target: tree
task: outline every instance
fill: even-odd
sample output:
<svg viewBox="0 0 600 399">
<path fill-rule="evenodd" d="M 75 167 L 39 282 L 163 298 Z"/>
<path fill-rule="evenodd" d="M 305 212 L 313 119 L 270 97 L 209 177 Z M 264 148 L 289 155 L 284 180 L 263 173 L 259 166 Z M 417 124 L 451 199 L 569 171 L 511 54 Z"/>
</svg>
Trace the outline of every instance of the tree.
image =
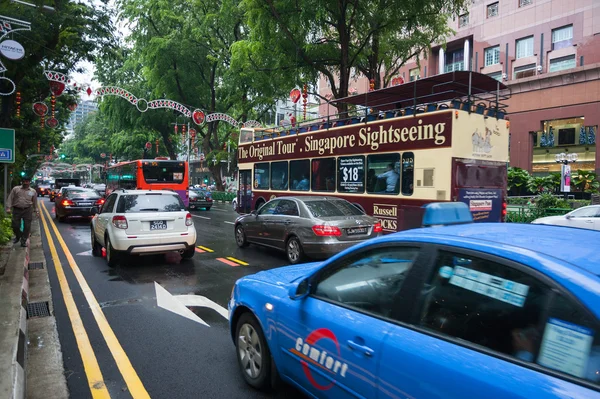
<svg viewBox="0 0 600 399">
<path fill-rule="evenodd" d="M 375 87 L 380 88 L 380 74 L 385 67 L 385 79 L 389 80 L 408 59 L 415 57 L 423 50 L 428 49 L 432 41 L 443 41 L 450 31 L 446 26 L 448 15 L 456 15 L 466 4 L 466 0 L 428 0 L 417 2 L 411 0 L 381 1 L 342 0 L 335 2 L 324 2 L 316 0 L 305 0 L 293 2 L 282 0 L 244 0 L 242 4 L 247 8 L 250 28 L 250 39 L 247 44 L 254 52 L 252 60 L 260 70 L 276 72 L 282 68 L 295 69 L 299 80 L 315 82 L 320 74 L 328 80 L 334 98 L 347 97 L 352 71 L 355 67 L 368 77 L 375 79 Z M 342 105 L 338 109 L 345 112 L 346 106 Z"/>
<path fill-rule="evenodd" d="M 527 185 L 531 177 L 528 171 L 517 167 L 509 167 L 507 174 L 507 180 L 508 190 L 514 192 L 513 195 L 523 195 L 523 190 L 527 188 Z"/>
<path fill-rule="evenodd" d="M 590 193 L 598 193 L 600 189 L 600 182 L 596 173 L 591 171 L 578 170 L 577 173 L 572 176 L 572 182 L 575 187 L 579 190 L 583 192 Z"/>
</svg>

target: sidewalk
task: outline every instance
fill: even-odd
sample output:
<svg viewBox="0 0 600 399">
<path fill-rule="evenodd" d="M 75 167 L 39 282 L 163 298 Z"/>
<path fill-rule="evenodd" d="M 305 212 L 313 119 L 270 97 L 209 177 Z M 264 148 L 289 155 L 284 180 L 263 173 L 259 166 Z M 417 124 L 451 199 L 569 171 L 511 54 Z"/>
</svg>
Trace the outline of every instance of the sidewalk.
<svg viewBox="0 0 600 399">
<path fill-rule="evenodd" d="M 68 391 L 64 374 L 62 354 L 53 309 L 50 286 L 40 234 L 40 221 L 37 219 L 32 222 L 32 230 L 27 249 L 10 244 L 5 247 L 8 255 L 3 258 L 4 253 L 0 247 L 0 397 L 17 399 L 30 398 L 68 398 Z M 1 273 L 4 265 L 4 274 Z"/>
</svg>

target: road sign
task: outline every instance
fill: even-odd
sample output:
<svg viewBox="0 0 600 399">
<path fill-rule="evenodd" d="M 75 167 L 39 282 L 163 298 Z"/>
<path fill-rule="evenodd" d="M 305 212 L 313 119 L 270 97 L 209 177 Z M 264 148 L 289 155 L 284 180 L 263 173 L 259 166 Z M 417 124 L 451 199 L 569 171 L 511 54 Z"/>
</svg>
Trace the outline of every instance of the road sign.
<svg viewBox="0 0 600 399">
<path fill-rule="evenodd" d="M 15 159 L 14 155 L 15 147 L 15 129 L 0 129 L 0 163 L 14 163 Z"/>
</svg>

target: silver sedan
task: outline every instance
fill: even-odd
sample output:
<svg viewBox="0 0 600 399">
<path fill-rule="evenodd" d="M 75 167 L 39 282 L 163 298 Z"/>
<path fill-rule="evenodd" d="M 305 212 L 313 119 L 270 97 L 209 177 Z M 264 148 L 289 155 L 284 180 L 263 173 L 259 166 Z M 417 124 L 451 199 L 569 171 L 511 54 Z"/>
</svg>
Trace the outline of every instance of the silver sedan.
<svg viewBox="0 0 600 399">
<path fill-rule="evenodd" d="M 358 243 L 382 235 L 382 228 L 378 219 L 367 215 L 348 201 L 333 197 L 305 196 L 307 197 L 280 197 L 272 200 L 263 205 L 259 210 L 237 218 L 234 227 L 236 243 L 240 247 L 245 247 L 251 243 L 274 248 L 285 251 L 290 262 L 294 264 L 301 262 L 305 256 L 316 258 L 328 257 Z"/>
</svg>

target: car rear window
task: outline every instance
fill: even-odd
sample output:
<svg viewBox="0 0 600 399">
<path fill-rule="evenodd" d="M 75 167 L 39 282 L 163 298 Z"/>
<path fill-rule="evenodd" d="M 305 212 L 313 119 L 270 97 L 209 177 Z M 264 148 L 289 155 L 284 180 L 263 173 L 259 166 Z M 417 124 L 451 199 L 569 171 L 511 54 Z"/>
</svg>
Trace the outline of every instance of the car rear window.
<svg viewBox="0 0 600 399">
<path fill-rule="evenodd" d="M 68 190 L 66 194 L 68 197 L 73 198 L 77 197 L 78 198 L 95 198 L 99 197 L 98 193 L 96 191 L 92 190 Z"/>
<path fill-rule="evenodd" d="M 133 194 L 120 196 L 117 206 L 117 213 L 155 212 L 175 212 L 184 211 L 185 207 L 181 199 L 178 195 L 164 194 Z"/>
<path fill-rule="evenodd" d="M 347 201 L 334 200 L 336 201 L 320 200 L 322 201 L 308 201 L 304 203 L 314 217 L 324 217 L 347 216 L 356 216 L 365 214 L 358 208 Z"/>
</svg>

